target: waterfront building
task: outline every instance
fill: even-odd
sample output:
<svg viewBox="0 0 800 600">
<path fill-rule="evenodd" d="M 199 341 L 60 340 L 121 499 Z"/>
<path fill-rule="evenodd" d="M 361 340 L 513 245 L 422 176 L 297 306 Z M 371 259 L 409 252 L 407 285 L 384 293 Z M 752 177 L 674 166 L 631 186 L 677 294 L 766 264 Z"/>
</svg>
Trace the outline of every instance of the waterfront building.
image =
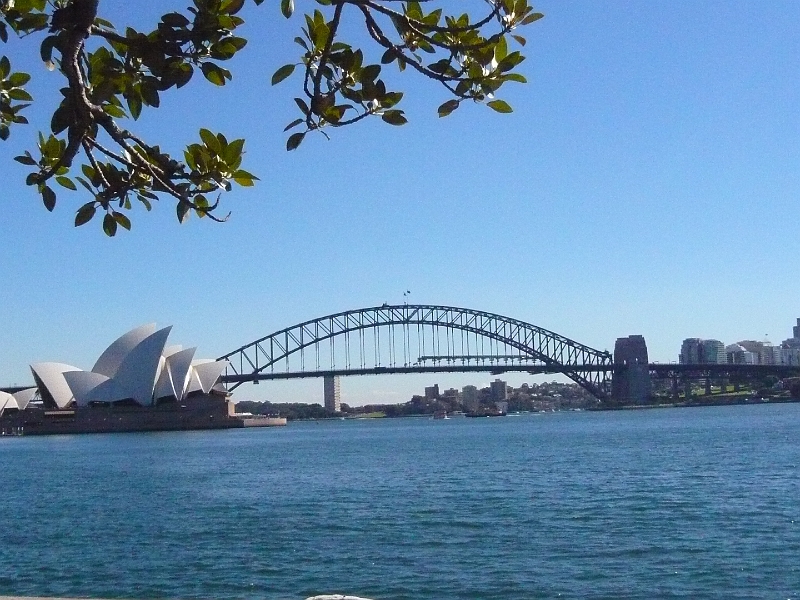
<svg viewBox="0 0 800 600">
<path fill-rule="evenodd" d="M 462 388 L 462 403 L 466 411 L 477 411 L 480 405 L 479 398 L 479 392 L 476 386 L 469 385 Z"/>
<path fill-rule="evenodd" d="M 793 337 L 785 340 L 781 343 L 782 348 L 800 348 L 800 319 L 797 319 L 798 325 L 793 327 Z"/>
<path fill-rule="evenodd" d="M 125 403 L 143 406 L 154 406 L 165 401 L 182 401 L 186 396 L 196 393 L 210 394 L 228 362 L 194 358 L 196 348 L 184 349 L 180 346 L 165 346 L 172 327 L 156 330 L 155 324 L 148 324 L 129 331 L 114 342 L 101 354 L 91 371 L 85 371 L 68 364 L 55 362 L 36 363 L 30 366 L 35 383 L 38 400 L 48 409 L 63 409 L 73 406 L 81 407 L 99 403 Z"/>
<path fill-rule="evenodd" d="M 783 365 L 796 366 L 800 366 L 800 347 L 794 347 L 790 348 L 781 348 L 781 363 L 779 363 Z"/>
<path fill-rule="evenodd" d="M 679 364 L 700 364 L 701 341 L 703 341 L 699 338 L 688 338 L 683 340 L 679 357 Z"/>
<path fill-rule="evenodd" d="M 324 406 L 326 410 L 333 412 L 341 412 L 340 384 L 340 378 L 337 376 L 324 376 Z"/>
<path fill-rule="evenodd" d="M 729 364 L 758 364 L 758 355 L 748 350 L 739 343 L 726 346 L 725 350 L 726 352 Z"/>
<path fill-rule="evenodd" d="M 490 394 L 492 399 L 496 402 L 506 401 L 509 396 L 507 382 L 503 381 L 499 379 L 495 379 L 495 381 L 490 383 Z"/>
<path fill-rule="evenodd" d="M 778 365 L 782 364 L 782 354 L 780 346 L 775 346 L 768 342 L 765 342 L 762 347 L 759 364 L 770 365 Z"/>
<path fill-rule="evenodd" d="M 439 388 L 438 384 L 433 384 L 435 385 L 429 387 L 425 387 L 425 400 L 434 400 L 440 398 Z"/>
<path fill-rule="evenodd" d="M 459 393 L 457 389 L 453 388 L 449 388 L 442 393 L 442 398 L 453 401 L 457 401 Z"/>
<path fill-rule="evenodd" d="M 727 357 L 724 344 L 721 341 L 713 339 L 705 339 L 701 341 L 700 348 L 700 362 L 703 364 L 727 364 Z"/>
</svg>

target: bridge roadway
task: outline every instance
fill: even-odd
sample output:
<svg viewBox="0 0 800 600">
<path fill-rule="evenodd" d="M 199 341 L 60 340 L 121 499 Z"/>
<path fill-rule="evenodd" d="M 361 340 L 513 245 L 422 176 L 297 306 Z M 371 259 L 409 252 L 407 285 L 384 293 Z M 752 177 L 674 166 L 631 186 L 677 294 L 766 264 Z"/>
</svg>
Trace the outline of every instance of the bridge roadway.
<svg viewBox="0 0 800 600">
<path fill-rule="evenodd" d="M 494 375 L 498 375 L 508 372 L 524 372 L 534 375 L 559 373 L 563 374 L 575 371 L 590 372 L 602 372 L 613 374 L 618 365 L 574 365 L 570 366 L 537 364 L 471 365 L 440 364 L 438 365 L 417 365 L 398 367 L 380 367 L 349 369 L 338 369 L 290 372 L 263 372 L 220 376 L 220 381 L 225 384 L 322 377 L 327 376 L 342 376 L 448 372 L 453 373 L 488 372 Z M 702 379 L 707 378 L 738 376 L 745 377 L 773 375 L 781 377 L 800 377 L 800 366 L 774 365 L 705 364 L 649 363 L 648 369 L 652 377 L 664 379 L 679 377 Z M 14 393 L 33 386 L 16 386 L 0 388 L 1 392 Z"/>
<path fill-rule="evenodd" d="M 525 372 L 533 375 L 577 372 L 603 372 L 610 375 L 623 366 L 617 365 L 577 365 L 517 364 L 459 365 L 446 363 L 437 365 L 417 365 L 397 367 L 381 367 L 300 371 L 263 372 L 220 376 L 220 381 L 227 384 L 331 376 L 372 375 L 414 373 L 429 373 L 450 372 L 454 373 L 483 372 L 499 375 L 508 372 Z M 736 376 L 776 375 L 782 377 L 800 376 L 800 366 L 777 365 L 710 364 L 649 363 L 648 367 L 651 377 L 662 378 L 680 377 L 697 378 Z"/>
</svg>

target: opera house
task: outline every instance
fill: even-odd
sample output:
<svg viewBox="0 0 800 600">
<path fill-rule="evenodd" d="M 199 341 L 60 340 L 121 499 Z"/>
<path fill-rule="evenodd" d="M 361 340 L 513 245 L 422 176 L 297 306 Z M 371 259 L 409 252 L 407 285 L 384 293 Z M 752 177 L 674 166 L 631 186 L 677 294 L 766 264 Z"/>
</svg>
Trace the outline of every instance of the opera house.
<svg viewBox="0 0 800 600">
<path fill-rule="evenodd" d="M 153 323 L 130 331 L 115 341 L 100 355 L 90 372 L 64 363 L 48 362 L 30 365 L 36 387 L 10 393 L 0 392 L 0 429 L 1 433 L 40 434 L 227 428 L 244 426 L 242 419 L 236 417 L 227 392 L 218 382 L 227 362 L 195 358 L 196 348 L 166 345 L 171 327 L 157 330 Z"/>
</svg>

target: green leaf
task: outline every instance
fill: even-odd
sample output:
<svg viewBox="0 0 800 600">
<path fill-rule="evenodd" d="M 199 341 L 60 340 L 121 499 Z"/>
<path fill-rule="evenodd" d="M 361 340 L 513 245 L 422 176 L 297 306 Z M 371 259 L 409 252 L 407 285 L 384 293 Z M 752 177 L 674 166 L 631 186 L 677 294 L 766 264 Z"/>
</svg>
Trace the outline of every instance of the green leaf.
<svg viewBox="0 0 800 600">
<path fill-rule="evenodd" d="M 439 118 L 448 116 L 450 114 L 460 106 L 460 101 L 453 99 L 446 102 L 439 106 L 438 111 Z"/>
<path fill-rule="evenodd" d="M 290 123 L 284 128 L 284 132 L 304 122 L 304 119 L 298 118 Z"/>
<path fill-rule="evenodd" d="M 201 128 L 199 132 L 201 139 L 205 145 L 207 147 L 213 151 L 214 153 L 219 154 L 221 150 L 221 146 L 217 137 L 209 129 Z"/>
<path fill-rule="evenodd" d="M 128 217 L 124 214 L 116 211 L 112 211 L 112 216 L 115 222 L 127 230 L 131 230 L 131 223 Z"/>
<path fill-rule="evenodd" d="M 296 65 L 294 64 L 288 64 L 279 68 L 273 75 L 271 79 L 271 84 L 275 85 L 288 77 L 295 71 Z"/>
<path fill-rule="evenodd" d="M 24 154 L 26 155 L 15 156 L 14 160 L 24 165 L 31 166 L 36 166 L 36 162 L 29 153 Z"/>
<path fill-rule="evenodd" d="M 294 11 L 294 0 L 281 0 L 281 12 L 285 18 L 290 18 Z"/>
<path fill-rule="evenodd" d="M 20 87 L 24 85 L 30 81 L 31 77 L 28 73 L 21 72 L 17 72 L 12 74 L 8 79 L 8 81 L 12 87 Z"/>
<path fill-rule="evenodd" d="M 402 111 L 398 110 L 390 110 L 382 113 L 382 120 L 387 123 L 397 126 L 403 125 L 407 123 L 407 120 Z"/>
<path fill-rule="evenodd" d="M 286 147 L 287 151 L 291 151 L 296 149 L 304 139 L 306 132 L 299 132 L 290 136 L 287 141 Z"/>
<path fill-rule="evenodd" d="M 111 214 L 107 213 L 104 217 L 103 222 L 103 230 L 107 236 L 111 237 L 115 236 L 117 229 L 117 222 Z"/>
<path fill-rule="evenodd" d="M 48 186 L 44 186 L 41 191 L 43 202 L 47 210 L 51 212 L 54 210 L 56 203 L 56 196 L 52 189 Z"/>
<path fill-rule="evenodd" d="M 207 80 L 216 85 L 221 86 L 225 85 L 227 79 L 231 78 L 230 72 L 213 63 L 206 62 L 201 65 L 202 71 Z"/>
<path fill-rule="evenodd" d="M 176 209 L 178 219 L 180 223 L 184 223 L 188 218 L 192 207 L 191 204 L 183 200 L 178 202 Z"/>
<path fill-rule="evenodd" d="M 57 176 L 55 179 L 60 185 L 71 190 L 76 191 L 77 187 L 71 179 L 65 176 Z"/>
<path fill-rule="evenodd" d="M 136 120 L 138 119 L 141 113 L 142 107 L 142 102 L 140 96 L 136 95 L 131 95 L 126 98 L 130 113 L 133 119 Z"/>
<path fill-rule="evenodd" d="M 488 106 L 494 110 L 500 113 L 509 113 L 514 112 L 512 108 L 509 104 L 502 100 L 494 100 L 487 103 Z"/>
<path fill-rule="evenodd" d="M 254 185 L 254 182 L 259 179 L 245 170 L 239 170 L 233 173 L 232 178 L 236 183 L 242 186 L 249 187 Z"/>
<path fill-rule="evenodd" d="M 76 213 L 74 225 L 77 227 L 85 224 L 91 220 L 94 216 L 96 212 L 96 207 L 94 202 L 90 202 L 83 205 Z"/>
</svg>

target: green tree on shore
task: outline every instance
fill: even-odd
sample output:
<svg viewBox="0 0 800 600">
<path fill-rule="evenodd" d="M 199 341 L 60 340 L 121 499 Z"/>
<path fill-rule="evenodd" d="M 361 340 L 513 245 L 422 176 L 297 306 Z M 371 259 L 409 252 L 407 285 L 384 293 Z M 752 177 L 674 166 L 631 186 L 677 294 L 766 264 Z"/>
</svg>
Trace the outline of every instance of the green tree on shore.
<svg viewBox="0 0 800 600">
<path fill-rule="evenodd" d="M 81 225 L 101 214 L 103 229 L 108 236 L 132 225 L 126 213 L 136 201 L 149 209 L 158 198 L 172 198 L 181 223 L 192 213 L 224 221 L 218 210 L 220 194 L 236 185 L 253 186 L 257 178 L 241 166 L 245 139 L 228 140 L 223 134 L 200 128 L 199 139 L 187 145 L 178 157 L 161 148 L 158 140 L 145 140 L 128 128 L 146 108 L 159 108 L 162 93 L 185 86 L 197 72 L 213 85 L 224 86 L 234 75 L 222 65 L 245 47 L 248 40 L 237 35 L 246 0 L 195 0 L 186 10 L 166 12 L 152 31 L 142 32 L 103 20 L 100 0 L 0 0 L 0 40 L 19 54 L 38 38 L 40 59 L 65 79 L 47 131 L 39 134 L 37 147 L 14 159 L 32 169 L 25 182 L 39 193 L 47 210 L 54 210 L 58 191 L 84 189 L 88 199 L 77 211 L 74 225 Z M 355 0 L 315 0 L 316 8 L 307 11 L 295 41 L 299 49 L 298 62 L 280 67 L 270 78 L 273 86 L 296 73 L 298 118 L 287 125 L 287 150 L 297 149 L 307 134 L 352 124 L 374 116 L 391 125 L 403 125 L 407 119 L 400 105 L 404 93 L 393 88 L 386 74 L 390 65 L 435 81 L 445 88 L 449 98 L 437 108 L 439 116 L 447 116 L 467 100 L 484 103 L 499 113 L 511 112 L 511 106 L 494 95 L 504 83 L 526 81 L 515 69 L 525 59 L 519 50 L 526 42 L 516 31 L 542 18 L 525 0 L 463 0 L 464 13 L 445 10 L 445 1 Z M 12 127 L 27 123 L 24 110 L 34 100 L 25 88 L 31 75 L 13 70 L 13 56 L 0 56 L 0 139 L 8 139 Z M 344 23 L 357 20 L 364 34 L 357 43 L 344 39 Z M 294 14 L 294 0 L 280 0 L 280 12 L 288 19 Z M 278 10 L 278 0 L 265 3 Z M 265 0 L 252 0 L 256 7 Z"/>
</svg>

